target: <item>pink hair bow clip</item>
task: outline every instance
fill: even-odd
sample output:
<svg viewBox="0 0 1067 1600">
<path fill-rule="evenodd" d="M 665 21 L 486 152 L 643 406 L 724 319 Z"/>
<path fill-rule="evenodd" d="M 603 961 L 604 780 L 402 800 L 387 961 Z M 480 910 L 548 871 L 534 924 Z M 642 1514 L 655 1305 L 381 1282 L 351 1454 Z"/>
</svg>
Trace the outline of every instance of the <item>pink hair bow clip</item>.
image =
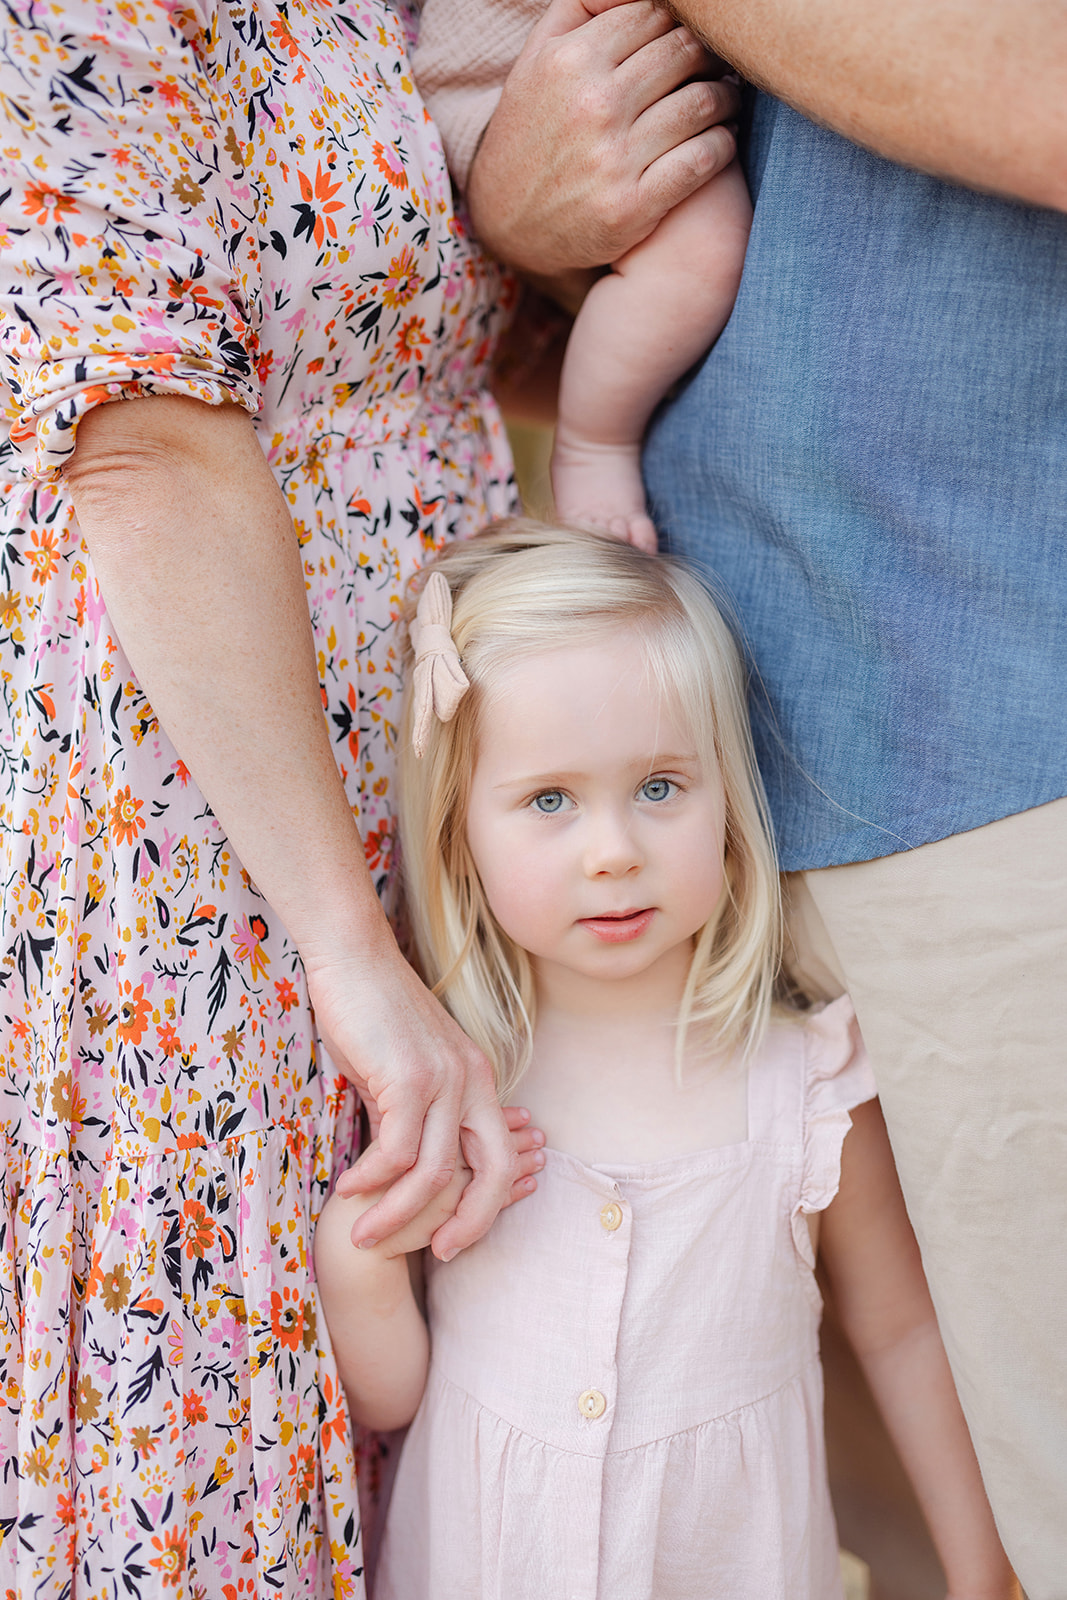
<svg viewBox="0 0 1067 1600">
<path fill-rule="evenodd" d="M 433 715 L 443 722 L 451 721 L 470 685 L 461 665 L 459 654 L 450 631 L 452 612 L 451 591 L 443 573 L 433 572 L 421 591 L 410 632 L 414 656 L 412 689 L 413 701 L 412 744 L 416 757 L 421 758 L 425 750 Z"/>
</svg>

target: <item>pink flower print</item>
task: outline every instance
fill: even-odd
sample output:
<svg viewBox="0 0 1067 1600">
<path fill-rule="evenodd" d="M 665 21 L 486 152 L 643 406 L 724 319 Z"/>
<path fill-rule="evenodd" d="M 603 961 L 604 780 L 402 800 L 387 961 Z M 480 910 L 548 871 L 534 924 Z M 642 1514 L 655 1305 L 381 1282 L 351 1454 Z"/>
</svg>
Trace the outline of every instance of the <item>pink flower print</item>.
<svg viewBox="0 0 1067 1600">
<path fill-rule="evenodd" d="M 235 924 L 231 937 L 238 961 L 246 961 L 249 966 L 249 974 L 253 983 L 265 977 L 270 959 L 263 947 L 268 931 L 266 923 L 259 914 L 247 916 Z"/>
</svg>

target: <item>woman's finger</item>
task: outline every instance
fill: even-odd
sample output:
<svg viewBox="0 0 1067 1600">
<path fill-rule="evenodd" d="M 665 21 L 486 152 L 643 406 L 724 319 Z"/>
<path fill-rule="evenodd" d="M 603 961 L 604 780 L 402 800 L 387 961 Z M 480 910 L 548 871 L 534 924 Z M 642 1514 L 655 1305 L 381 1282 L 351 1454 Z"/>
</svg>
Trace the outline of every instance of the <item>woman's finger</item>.
<svg viewBox="0 0 1067 1600">
<path fill-rule="evenodd" d="M 453 1179 L 459 1154 L 456 1138 L 456 1120 L 452 1108 L 440 1099 L 431 1103 L 422 1126 L 422 1138 L 416 1161 L 392 1182 L 382 1199 L 361 1217 L 353 1230 L 353 1242 L 368 1247 L 380 1239 L 389 1237 L 416 1217 Z M 381 1187 L 373 1178 L 379 1170 L 380 1149 L 366 1152 L 367 1169 L 363 1169 L 363 1157 L 354 1171 L 360 1174 L 359 1190 Z"/>
<path fill-rule="evenodd" d="M 464 1156 L 473 1171 L 472 1180 L 464 1192 L 454 1216 L 436 1232 L 430 1246 L 440 1259 L 448 1260 L 481 1237 L 487 1231 L 511 1190 L 519 1160 L 512 1147 L 512 1137 L 493 1094 L 490 1080 L 481 1093 L 475 1083 L 471 1083 L 473 1103 L 461 1119 L 460 1136 Z"/>
</svg>

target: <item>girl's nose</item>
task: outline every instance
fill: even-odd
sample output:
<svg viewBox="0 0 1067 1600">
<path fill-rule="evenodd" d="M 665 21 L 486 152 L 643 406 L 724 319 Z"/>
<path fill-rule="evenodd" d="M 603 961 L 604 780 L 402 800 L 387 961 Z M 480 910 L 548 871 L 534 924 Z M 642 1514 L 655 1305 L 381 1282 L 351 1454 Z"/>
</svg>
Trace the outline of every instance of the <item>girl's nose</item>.
<svg viewBox="0 0 1067 1600">
<path fill-rule="evenodd" d="M 643 863 L 643 856 L 633 835 L 629 818 L 610 812 L 591 815 L 584 853 L 586 874 L 591 877 L 603 874 L 613 877 L 620 877 L 638 869 Z"/>
</svg>

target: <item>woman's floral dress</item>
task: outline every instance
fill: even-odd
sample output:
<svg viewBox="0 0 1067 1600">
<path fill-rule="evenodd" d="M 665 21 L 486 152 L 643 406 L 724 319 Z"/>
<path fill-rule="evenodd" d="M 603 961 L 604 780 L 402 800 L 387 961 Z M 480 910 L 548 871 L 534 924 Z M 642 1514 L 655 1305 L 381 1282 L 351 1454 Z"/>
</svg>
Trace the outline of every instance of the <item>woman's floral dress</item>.
<svg viewBox="0 0 1067 1600">
<path fill-rule="evenodd" d="M 0 392 L 12 433 L 0 456 L 0 914 L 0 1116 L 0 1595 L 26 1597 L 361 1596 L 362 1560 L 349 1425 L 316 1304 L 308 1241 L 333 1172 L 353 1151 L 353 1099 L 318 1051 L 299 960 L 268 905 L 258 896 L 141 692 L 110 623 L 60 475 L 85 408 L 114 397 L 170 392 L 246 406 L 290 503 L 303 555 L 326 715 L 378 887 L 388 889 L 392 840 L 392 750 L 399 701 L 392 621 L 404 581 L 425 551 L 511 507 L 507 454 L 483 378 L 506 287 L 472 247 L 455 217 L 439 144 L 409 77 L 404 21 L 382 0 L 9 0 L 0 10 Z"/>
</svg>

